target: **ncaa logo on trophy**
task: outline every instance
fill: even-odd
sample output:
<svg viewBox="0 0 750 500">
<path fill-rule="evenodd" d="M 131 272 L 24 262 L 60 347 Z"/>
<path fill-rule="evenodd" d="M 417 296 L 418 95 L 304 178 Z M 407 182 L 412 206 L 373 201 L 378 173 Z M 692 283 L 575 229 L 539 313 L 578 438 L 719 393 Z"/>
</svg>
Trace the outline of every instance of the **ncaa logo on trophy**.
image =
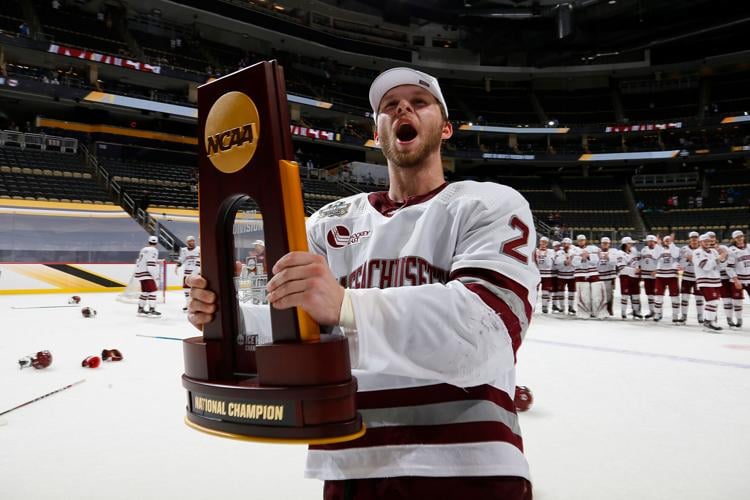
<svg viewBox="0 0 750 500">
<path fill-rule="evenodd" d="M 256 105 L 246 94 L 236 91 L 232 91 L 221 96 L 212 106 L 206 119 L 204 140 L 208 158 L 217 169 L 225 173 L 233 173 L 245 167 L 251 160 L 257 148 L 260 129 L 260 120 Z"/>
</svg>

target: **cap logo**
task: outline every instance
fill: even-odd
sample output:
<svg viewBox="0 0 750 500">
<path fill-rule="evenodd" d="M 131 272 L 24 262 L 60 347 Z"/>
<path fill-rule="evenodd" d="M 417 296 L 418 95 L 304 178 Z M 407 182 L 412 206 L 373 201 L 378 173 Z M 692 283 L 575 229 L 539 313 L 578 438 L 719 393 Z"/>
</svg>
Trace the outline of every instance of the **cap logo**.
<svg viewBox="0 0 750 500">
<path fill-rule="evenodd" d="M 427 82 L 421 79 L 419 79 L 418 83 L 426 87 L 430 88 L 430 84 Z"/>
</svg>

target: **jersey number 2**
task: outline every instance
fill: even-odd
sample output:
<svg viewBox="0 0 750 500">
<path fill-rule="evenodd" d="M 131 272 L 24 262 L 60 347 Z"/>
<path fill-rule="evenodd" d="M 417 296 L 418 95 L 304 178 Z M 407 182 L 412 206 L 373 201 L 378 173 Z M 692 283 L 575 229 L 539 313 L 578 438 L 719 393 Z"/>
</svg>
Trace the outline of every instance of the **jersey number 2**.
<svg viewBox="0 0 750 500">
<path fill-rule="evenodd" d="M 521 234 L 517 237 L 508 240 L 503 243 L 501 247 L 501 253 L 502 253 L 520 261 L 525 264 L 528 264 L 528 257 L 517 250 L 518 247 L 528 246 L 529 228 L 522 220 L 513 214 L 509 222 L 509 226 L 513 228 L 521 231 Z"/>
</svg>

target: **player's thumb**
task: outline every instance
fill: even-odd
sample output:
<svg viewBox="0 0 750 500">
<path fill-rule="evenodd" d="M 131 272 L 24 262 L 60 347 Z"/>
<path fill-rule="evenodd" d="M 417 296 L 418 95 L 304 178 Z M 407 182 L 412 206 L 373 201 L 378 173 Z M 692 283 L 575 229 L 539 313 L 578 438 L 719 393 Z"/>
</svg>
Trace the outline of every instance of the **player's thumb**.
<svg viewBox="0 0 750 500">
<path fill-rule="evenodd" d="M 235 271 L 235 276 L 239 276 L 241 274 L 242 268 L 242 263 L 239 261 L 235 261 L 234 269 Z"/>
</svg>

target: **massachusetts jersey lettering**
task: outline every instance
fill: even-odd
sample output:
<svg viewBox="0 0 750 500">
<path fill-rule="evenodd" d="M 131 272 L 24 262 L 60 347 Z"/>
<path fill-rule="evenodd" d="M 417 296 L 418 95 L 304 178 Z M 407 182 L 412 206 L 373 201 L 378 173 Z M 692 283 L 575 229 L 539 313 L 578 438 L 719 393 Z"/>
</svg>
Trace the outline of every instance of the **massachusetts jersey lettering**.
<svg viewBox="0 0 750 500">
<path fill-rule="evenodd" d="M 339 277 L 340 284 L 347 288 L 385 288 L 405 286 L 414 286 L 435 283 L 444 283 L 448 281 L 449 271 L 434 266 L 421 257 L 409 256 L 396 259 L 373 259 L 359 266 L 347 276 Z"/>
</svg>

